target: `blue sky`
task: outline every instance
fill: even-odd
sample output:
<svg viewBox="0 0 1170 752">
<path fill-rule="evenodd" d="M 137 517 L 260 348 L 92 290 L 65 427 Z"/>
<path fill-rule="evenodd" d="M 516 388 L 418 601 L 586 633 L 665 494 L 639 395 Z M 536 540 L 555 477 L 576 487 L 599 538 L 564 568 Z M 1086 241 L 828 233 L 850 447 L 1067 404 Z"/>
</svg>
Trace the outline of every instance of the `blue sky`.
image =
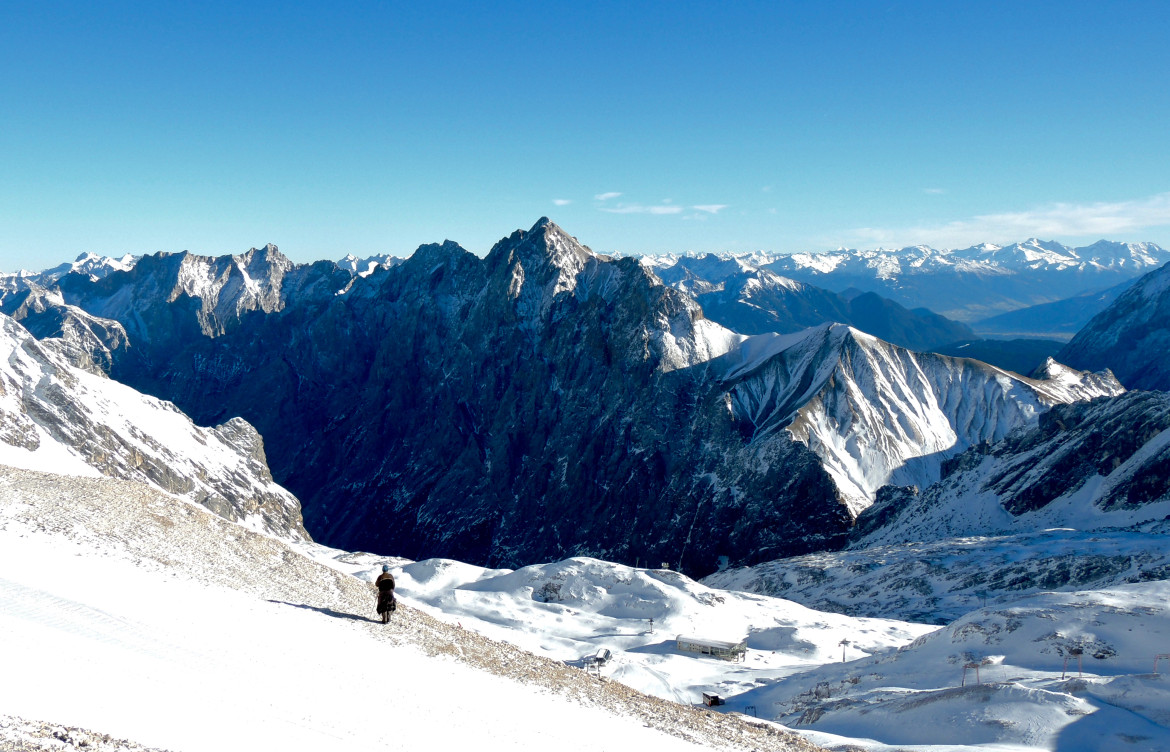
<svg viewBox="0 0 1170 752">
<path fill-rule="evenodd" d="M 0 270 L 44 268 L 88 250 L 109 255 L 184 250 L 219 255 L 274 241 L 296 261 L 387 252 L 405 256 L 420 244 L 449 238 L 482 255 L 502 236 L 546 214 L 597 251 L 814 250 L 923 243 L 948 247 L 1040 237 L 1075 244 L 1106 238 L 1170 243 L 1170 54 L 1170 11 L 1164 3 L 703 3 L 671 2 L 397 3 L 62 3 L 4 3 L 0 15 Z"/>
</svg>

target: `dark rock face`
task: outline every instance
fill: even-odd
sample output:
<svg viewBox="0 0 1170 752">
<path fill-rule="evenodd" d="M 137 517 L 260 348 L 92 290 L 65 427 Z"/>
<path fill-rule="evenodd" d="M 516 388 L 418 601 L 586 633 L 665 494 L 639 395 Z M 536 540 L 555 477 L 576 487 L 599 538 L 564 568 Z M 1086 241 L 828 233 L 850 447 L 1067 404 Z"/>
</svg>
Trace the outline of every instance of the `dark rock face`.
<svg viewBox="0 0 1170 752">
<path fill-rule="evenodd" d="M 1110 368 L 1127 388 L 1170 390 L 1170 263 L 1141 278 L 1106 309 L 1094 317 L 1068 344 L 1058 355 L 1058 359 L 1075 367 Z"/>
<path fill-rule="evenodd" d="M 324 544 L 416 556 L 447 556 L 499 567 L 585 554 L 627 563 L 664 561 L 691 573 L 712 572 L 720 555 L 746 563 L 841 545 L 852 518 L 816 457 L 784 432 L 750 443 L 728 406 L 728 395 L 708 363 L 719 351 L 695 302 L 659 282 L 634 259 L 612 261 L 595 255 L 544 219 L 528 232 L 516 231 L 481 260 L 451 242 L 423 247 L 399 266 L 358 278 L 328 262 L 295 268 L 273 247 L 221 259 L 159 254 L 97 281 L 69 274 L 59 283 L 68 303 L 123 324 L 133 345 L 113 359 L 112 376 L 148 393 L 170 399 L 204 425 L 240 415 L 260 430 L 274 477 L 303 501 L 306 528 Z"/>
</svg>

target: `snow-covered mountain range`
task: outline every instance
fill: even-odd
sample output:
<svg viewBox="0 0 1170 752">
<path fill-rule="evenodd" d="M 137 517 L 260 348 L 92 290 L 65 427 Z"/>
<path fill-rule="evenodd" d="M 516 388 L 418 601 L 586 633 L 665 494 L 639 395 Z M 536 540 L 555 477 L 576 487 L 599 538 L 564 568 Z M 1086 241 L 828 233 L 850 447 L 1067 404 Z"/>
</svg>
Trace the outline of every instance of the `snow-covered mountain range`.
<svg viewBox="0 0 1170 752">
<path fill-rule="evenodd" d="M 1053 241 L 1033 239 L 1005 246 L 986 244 L 954 250 L 915 246 L 898 249 L 846 250 L 824 253 L 766 254 L 721 254 L 725 260 L 737 259 L 753 267 L 766 269 L 782 276 L 839 292 L 851 288 L 881 294 L 910 309 L 922 307 L 959 321 L 970 322 L 1033 305 L 1065 299 L 1085 292 L 1112 287 L 1170 261 L 1170 252 L 1153 243 L 1122 243 L 1103 240 L 1085 247 L 1072 248 Z M 657 270 L 667 268 L 680 262 L 677 255 L 649 256 L 644 260 Z"/>
<path fill-rule="evenodd" d="M 481 260 L 452 243 L 423 247 L 404 263 L 360 276 L 329 261 L 298 267 L 271 246 L 213 260 L 186 253 L 145 256 L 132 269 L 103 277 L 68 274 L 53 288 L 67 305 L 122 325 L 130 346 L 112 351 L 111 375 L 141 390 L 173 401 L 200 423 L 215 424 L 240 415 L 261 430 L 275 477 L 303 500 L 307 527 L 328 542 L 349 547 L 444 555 L 500 566 L 586 554 L 621 561 L 664 560 L 695 573 L 713 572 L 720 555 L 744 564 L 841 545 L 856 515 L 886 482 L 929 484 L 945 457 L 1033 422 L 1049 405 L 1120 391 L 1110 378 L 1064 374 L 1060 380 L 1029 380 L 969 361 L 914 354 L 842 326 L 821 326 L 796 335 L 744 338 L 706 319 L 694 299 L 663 283 L 638 260 L 600 257 L 544 218 L 530 230 L 514 232 Z"/>
<path fill-rule="evenodd" d="M 707 320 L 695 299 L 663 283 L 639 260 L 601 257 L 545 218 L 528 231 L 515 231 L 481 260 L 453 243 L 421 247 L 408 261 L 361 275 L 330 262 L 295 266 L 273 246 L 213 259 L 187 253 L 146 256 L 132 268 L 99 278 L 69 273 L 50 290 L 67 306 L 122 327 L 129 346 L 110 348 L 110 375 L 145 392 L 173 401 L 204 425 L 241 416 L 261 430 L 275 478 L 303 500 L 307 527 L 327 542 L 348 547 L 453 557 L 501 567 L 584 554 L 629 563 L 666 560 L 691 573 L 709 573 L 723 555 L 738 565 L 840 546 L 858 514 L 885 483 L 929 485 L 946 457 L 1034 422 L 1051 405 L 1121 391 L 1112 378 L 1062 371 L 1055 378 L 1025 379 L 973 361 L 916 354 L 843 326 L 822 325 L 798 334 L 744 337 Z"/>
<path fill-rule="evenodd" d="M 833 748 L 1024 749 L 1170 749 L 1170 692 L 1161 674 L 1146 674 L 1169 635 L 1165 580 L 1170 573 L 1170 400 L 1164 392 L 1126 391 L 1109 372 L 1077 371 L 1051 360 L 1030 379 L 968 359 L 913 352 L 839 323 L 744 337 L 703 317 L 697 275 L 672 288 L 638 260 L 600 257 L 545 218 L 477 258 L 452 243 L 425 246 L 405 262 L 293 264 L 273 246 L 218 258 L 162 253 L 108 272 L 12 277 L 1 288 L 0 365 L 0 653 L 18 691 L 0 692 L 4 711 L 89 727 L 108 717 L 121 735 L 193 748 L 222 748 L 229 737 L 211 727 L 183 731 L 151 696 L 165 695 L 253 740 L 232 697 L 280 697 L 256 711 L 285 747 L 319 748 L 332 733 L 366 746 L 386 742 L 364 706 L 338 702 L 335 685 L 287 689 L 374 650 L 378 640 L 423 647 L 420 655 L 397 656 L 398 680 L 466 702 L 434 676 L 530 704 L 528 689 L 432 663 L 437 653 L 556 695 L 529 706 L 579 725 L 560 698 L 633 709 L 652 748 L 799 749 L 775 727 L 685 708 L 712 691 L 728 700 L 720 709 L 782 722 Z M 367 585 L 387 557 L 320 548 L 307 540 L 296 499 L 272 480 L 266 454 L 278 479 L 305 489 L 308 527 L 394 556 L 407 626 L 366 623 Z M 1093 348 L 1151 342 L 1164 330 L 1162 269 L 1147 275 L 1114 305 L 1127 333 Z M 41 679 L 84 656 L 93 671 L 117 674 L 100 699 Z M 747 660 L 732 664 L 687 653 L 676 644 L 678 634 L 745 642 Z M 246 654 L 270 676 L 233 684 L 224 708 L 207 699 Z M 214 647 L 215 619 L 279 639 Z M 623 726 L 596 718 L 598 750 L 629 741 Z M 1055 265 L 1058 248 L 1021 249 L 1000 260 Z M 78 564 L 100 584 L 81 594 L 63 589 Z M 173 399 L 209 428 L 198 428 L 174 406 L 105 376 Z M 466 710 L 480 728 L 510 728 L 508 720 Z M 329 656 L 300 656 L 305 643 L 344 646 Z M 414 717 L 402 719 L 408 739 L 431 742 Z M 524 728 L 564 746 L 555 723 Z M 337 680 L 368 685 L 378 676 L 355 668 Z M 183 667 L 183 682 L 157 680 L 167 662 Z M 493 568 L 416 555 L 451 552 Z M 701 573 L 732 565 L 698 584 L 672 568 Z M 168 609 L 195 608 L 192 620 L 171 620 Z M 445 728 L 443 738 L 464 746 L 471 736 Z M 0 715 L 0 747 L 14 725 Z M 423 701 L 410 714 L 437 718 Z M 587 657 L 611 650 L 601 667 Z"/>
</svg>

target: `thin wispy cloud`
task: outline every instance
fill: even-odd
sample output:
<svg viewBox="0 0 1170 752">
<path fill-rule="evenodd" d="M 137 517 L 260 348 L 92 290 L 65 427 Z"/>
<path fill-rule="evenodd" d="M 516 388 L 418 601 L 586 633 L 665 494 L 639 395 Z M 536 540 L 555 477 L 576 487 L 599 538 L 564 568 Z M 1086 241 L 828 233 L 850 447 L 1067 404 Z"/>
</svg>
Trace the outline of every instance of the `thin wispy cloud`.
<svg viewBox="0 0 1170 752">
<path fill-rule="evenodd" d="M 946 193 L 945 189 L 939 188 L 926 188 L 923 192 L 929 195 L 940 195 Z"/>
<path fill-rule="evenodd" d="M 606 193 L 601 193 L 594 196 L 595 200 L 601 201 L 605 201 L 620 197 L 623 194 L 620 192 L 604 192 Z"/>
<path fill-rule="evenodd" d="M 853 241 L 889 245 L 904 245 L 924 243 L 942 247 L 963 247 L 986 241 L 1001 243 L 1013 242 L 1030 237 L 1052 238 L 1069 237 L 1107 237 L 1170 224 L 1170 193 L 1162 193 L 1143 199 L 1118 202 L 1100 202 L 1088 204 L 1056 203 L 1025 211 L 980 215 L 939 225 L 926 225 L 896 228 L 865 227 L 846 231 L 845 235 Z"/>
<path fill-rule="evenodd" d="M 571 204 L 573 200 L 565 199 L 553 199 L 554 205 L 559 206 L 565 206 Z"/>
<path fill-rule="evenodd" d="M 639 214 L 662 215 L 671 215 L 683 213 L 684 208 L 680 206 L 666 205 L 621 204 L 621 205 L 610 207 L 602 207 L 601 211 L 618 214 Z"/>
<path fill-rule="evenodd" d="M 727 208 L 729 205 L 719 204 L 709 204 L 705 205 L 695 205 L 690 208 L 695 210 L 712 214 L 716 214 L 723 209 Z"/>
</svg>

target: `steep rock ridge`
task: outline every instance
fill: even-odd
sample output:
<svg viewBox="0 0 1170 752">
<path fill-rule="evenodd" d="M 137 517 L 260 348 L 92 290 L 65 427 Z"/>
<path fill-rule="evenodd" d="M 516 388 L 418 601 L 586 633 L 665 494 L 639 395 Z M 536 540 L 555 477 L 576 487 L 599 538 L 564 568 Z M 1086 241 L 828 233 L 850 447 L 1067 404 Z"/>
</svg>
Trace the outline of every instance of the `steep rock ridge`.
<svg viewBox="0 0 1170 752">
<path fill-rule="evenodd" d="M 1138 389 L 1170 389 L 1170 311 L 1170 263 L 1145 275 L 1117 298 L 1110 306 L 1094 317 L 1068 344 L 1056 357 L 1079 367 L 1110 368 L 1127 387 Z"/>
<path fill-rule="evenodd" d="M 138 481 L 202 504 L 219 515 L 285 538 L 306 540 L 298 500 L 274 482 L 269 472 L 260 435 L 248 424 L 237 417 L 213 429 L 198 428 L 171 404 L 138 393 L 123 384 L 78 368 L 57 352 L 58 339 L 40 342 L 11 318 L 0 314 L 0 464 L 80 475 L 101 475 Z"/>
<path fill-rule="evenodd" d="M 392 551 L 411 557 L 444 556 L 500 567 L 586 555 L 629 563 L 664 561 L 693 573 L 711 572 L 722 555 L 738 565 L 842 545 L 855 515 L 887 481 L 926 483 L 937 477 L 941 458 L 1030 422 L 1051 404 L 1116 391 L 1116 384 L 1073 376 L 1036 383 L 971 361 L 917 355 L 841 326 L 824 326 L 801 335 L 741 337 L 705 319 L 695 300 L 665 285 L 638 260 L 598 257 L 544 217 L 532 229 L 504 238 L 481 260 L 451 242 L 424 246 L 402 264 L 357 276 L 331 262 L 291 267 L 274 249 L 219 259 L 160 254 L 96 281 L 69 274 L 61 282 L 66 301 L 124 324 L 132 347 L 115 359 L 110 373 L 136 388 L 172 400 L 204 425 L 241 415 L 263 434 L 275 477 L 305 501 L 306 524 L 323 542 L 352 549 Z"/>
<path fill-rule="evenodd" d="M 940 539 L 949 537 L 1006 534 L 1064 525 L 1084 530 L 1122 527 L 1160 520 L 1170 514 L 1170 394 L 1136 391 L 1083 403 L 1060 405 L 1041 416 L 1034 428 L 1013 434 L 995 445 L 975 447 L 945 464 L 943 480 L 919 494 L 889 498 L 886 505 L 876 505 L 859 518 L 857 546 Z"/>
<path fill-rule="evenodd" d="M 1122 392 L 1121 386 L 1109 375 L 1074 372 L 1051 362 L 1042 379 L 1029 379 L 971 360 L 907 351 L 840 324 L 826 324 L 795 335 L 762 335 L 747 339 L 721 361 L 732 409 L 753 440 L 785 430 L 819 457 L 854 514 L 870 505 L 878 488 L 888 483 L 926 487 L 938 479 L 942 461 L 975 444 L 1001 439 L 1017 428 L 1036 424 L 1038 416 L 1053 405 Z"/>
<path fill-rule="evenodd" d="M 916 350 L 925 350 L 974 336 L 968 327 L 923 309 L 909 310 L 874 293 L 846 296 L 778 275 L 768 270 L 752 266 L 746 258 L 708 255 L 695 257 L 681 257 L 670 266 L 644 261 L 666 283 L 687 293 L 701 305 L 706 316 L 735 331 L 749 335 L 768 333 L 791 333 L 829 321 L 848 324 L 894 344 Z"/>
</svg>

